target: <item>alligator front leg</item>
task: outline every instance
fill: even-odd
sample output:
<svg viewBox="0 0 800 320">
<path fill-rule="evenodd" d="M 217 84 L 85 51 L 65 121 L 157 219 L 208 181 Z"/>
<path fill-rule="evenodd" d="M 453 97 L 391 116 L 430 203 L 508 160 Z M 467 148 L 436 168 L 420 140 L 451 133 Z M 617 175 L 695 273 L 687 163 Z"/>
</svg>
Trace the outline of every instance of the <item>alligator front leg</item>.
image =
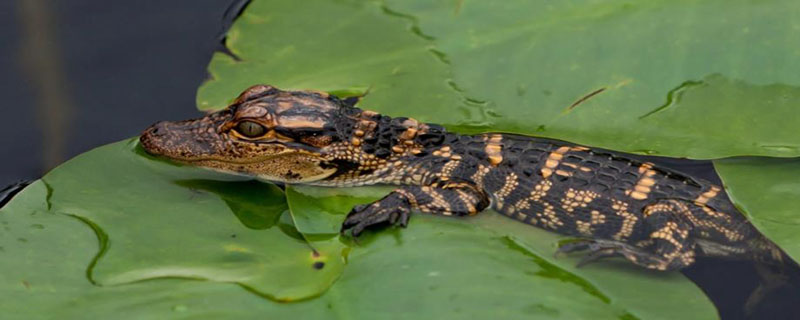
<svg viewBox="0 0 800 320">
<path fill-rule="evenodd" d="M 412 210 L 444 215 L 449 216 L 453 215 L 460 216 L 476 214 L 486 208 L 489 203 L 488 196 L 473 185 L 466 183 L 448 183 L 441 186 L 409 186 L 395 190 L 385 197 L 375 202 L 354 207 L 348 215 L 342 226 L 342 232 L 350 229 L 353 236 L 358 236 L 364 229 L 376 225 L 392 224 L 406 227 Z"/>
</svg>

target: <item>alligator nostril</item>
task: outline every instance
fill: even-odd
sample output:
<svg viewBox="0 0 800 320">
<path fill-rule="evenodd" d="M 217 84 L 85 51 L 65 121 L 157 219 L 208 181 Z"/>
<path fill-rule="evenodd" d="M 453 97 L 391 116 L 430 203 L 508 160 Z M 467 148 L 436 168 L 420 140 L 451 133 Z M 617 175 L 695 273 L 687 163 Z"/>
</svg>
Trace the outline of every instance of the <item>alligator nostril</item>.
<svg viewBox="0 0 800 320">
<path fill-rule="evenodd" d="M 164 135 L 167 133 L 164 127 L 165 127 L 165 123 L 164 122 L 160 122 L 153 125 L 147 130 L 147 134 L 151 135 L 155 137 L 159 137 Z"/>
</svg>

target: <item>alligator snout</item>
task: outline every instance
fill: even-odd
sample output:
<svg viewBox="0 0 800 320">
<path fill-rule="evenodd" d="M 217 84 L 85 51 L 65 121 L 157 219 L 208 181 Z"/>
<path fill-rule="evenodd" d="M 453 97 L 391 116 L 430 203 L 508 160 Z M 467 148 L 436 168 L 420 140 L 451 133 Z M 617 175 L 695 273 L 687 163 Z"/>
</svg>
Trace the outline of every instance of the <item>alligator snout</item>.
<svg viewBox="0 0 800 320">
<path fill-rule="evenodd" d="M 192 160 L 209 156 L 217 155 L 223 144 L 221 135 L 216 132 L 214 123 L 205 117 L 200 119 L 174 122 L 164 121 L 156 123 L 144 130 L 140 138 L 140 142 L 143 148 L 149 153 L 155 155 L 159 155 L 180 160 Z"/>
<path fill-rule="evenodd" d="M 154 124 L 149 127 L 144 131 L 144 135 L 147 135 L 155 137 L 160 137 L 164 136 L 167 132 L 166 128 L 167 124 L 167 122 L 165 121 L 161 121 Z"/>
<path fill-rule="evenodd" d="M 164 155 L 167 148 L 171 145 L 169 135 L 170 135 L 169 122 L 165 121 L 161 121 L 153 124 L 142 132 L 142 134 L 139 138 L 139 142 L 147 153 L 157 155 Z"/>
<path fill-rule="evenodd" d="M 162 121 L 152 125 L 143 131 L 140 137 L 140 143 L 145 150 L 149 153 L 158 155 L 163 153 L 163 147 L 164 141 L 168 134 L 167 126 L 168 122 Z"/>
</svg>

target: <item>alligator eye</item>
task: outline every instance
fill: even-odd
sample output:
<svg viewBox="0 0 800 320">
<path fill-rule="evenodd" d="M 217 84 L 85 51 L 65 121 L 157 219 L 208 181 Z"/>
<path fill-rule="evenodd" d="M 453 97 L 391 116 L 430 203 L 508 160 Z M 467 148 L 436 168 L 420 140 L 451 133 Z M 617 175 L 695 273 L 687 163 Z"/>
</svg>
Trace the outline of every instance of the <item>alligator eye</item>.
<svg viewBox="0 0 800 320">
<path fill-rule="evenodd" d="M 265 133 L 265 127 L 255 122 L 249 121 L 242 121 L 237 125 L 236 130 L 241 134 L 246 137 L 253 138 L 261 136 Z"/>
</svg>

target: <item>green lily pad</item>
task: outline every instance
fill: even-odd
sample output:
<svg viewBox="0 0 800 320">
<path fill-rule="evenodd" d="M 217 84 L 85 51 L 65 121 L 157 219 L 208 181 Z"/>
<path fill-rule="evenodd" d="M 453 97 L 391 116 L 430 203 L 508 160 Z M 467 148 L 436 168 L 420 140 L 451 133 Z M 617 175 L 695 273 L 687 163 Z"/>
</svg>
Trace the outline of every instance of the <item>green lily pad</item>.
<svg viewBox="0 0 800 320">
<path fill-rule="evenodd" d="M 291 236 L 275 225 L 286 207 L 281 190 L 274 186 L 244 181 L 243 179 L 186 167 L 178 167 L 143 155 L 134 139 L 102 147 L 75 158 L 46 175 L 43 179 L 50 189 L 49 200 L 51 211 L 75 216 L 94 228 L 101 240 L 101 249 L 88 272 L 92 282 L 105 286 L 162 278 L 185 278 L 237 283 L 258 294 L 278 300 L 297 300 L 315 296 L 325 291 L 338 277 L 343 266 L 343 245 L 333 241 L 314 243 L 313 248 L 304 240 Z M 327 264 L 323 270 L 313 267 L 318 261 Z"/>
<path fill-rule="evenodd" d="M 789 0 L 753 1 L 600 1 L 556 2 L 541 1 L 465 2 L 387 1 L 387 6 L 412 18 L 421 31 L 435 39 L 432 45 L 446 56 L 454 76 L 453 81 L 469 96 L 482 100 L 498 115 L 489 129 L 533 134 L 629 152 L 696 158 L 716 158 L 737 155 L 762 155 L 788 157 L 800 155 L 800 124 L 797 117 L 785 118 L 795 109 L 800 87 L 800 74 L 793 71 L 800 68 L 800 38 L 792 36 L 800 27 L 795 17 L 800 11 L 799 3 Z M 777 133 L 775 127 L 787 128 Z"/>
<path fill-rule="evenodd" d="M 193 190 L 209 192 L 218 195 L 225 203 L 244 226 L 257 230 L 270 228 L 278 223 L 281 216 L 287 208 L 285 201 L 281 197 L 281 191 L 274 185 L 255 181 L 235 182 L 195 179 L 174 181 L 176 184 Z"/>
<path fill-rule="evenodd" d="M 0 211 L 0 220 L 3 230 L 0 234 L 0 274 L 0 293 L 5 298 L 0 300 L 0 309 L 7 315 L 13 315 L 29 319 L 44 318 L 46 314 L 42 313 L 42 309 L 69 302 L 73 294 L 93 287 L 86 275 L 86 269 L 98 249 L 98 241 L 92 230 L 79 220 L 66 215 L 49 212 L 46 199 L 48 191 L 43 182 L 37 181 L 26 188 L 4 207 Z"/>
<path fill-rule="evenodd" d="M 800 159 L 737 158 L 733 159 L 714 160 L 714 166 L 722 178 L 727 192 L 735 204 L 747 215 L 749 220 L 765 235 L 779 245 L 790 256 L 796 261 L 800 261 L 800 208 L 800 163 Z"/>
<path fill-rule="evenodd" d="M 678 274 L 658 274 L 629 267 L 609 266 L 574 269 L 575 258 L 541 259 L 550 255 L 558 236 L 488 213 L 473 219 L 457 219 L 417 215 L 408 229 L 366 234 L 350 251 L 348 265 L 336 283 L 317 298 L 287 304 L 274 302 L 251 292 L 255 288 L 211 279 L 195 280 L 158 277 L 144 281 L 113 285 L 90 280 L 87 268 L 103 248 L 87 223 L 95 224 L 87 218 L 48 210 L 47 191 L 44 182 L 36 182 L 0 211 L 0 220 L 6 229 L 0 242 L 5 252 L 16 259 L 3 259 L 4 285 L 0 292 L 11 298 L 0 301 L 0 308 L 28 318 L 42 318 L 49 314 L 58 314 L 64 319 L 115 316 L 122 319 L 180 317 L 246 318 L 256 316 L 287 317 L 301 314 L 308 319 L 373 319 L 389 313 L 398 319 L 417 318 L 421 314 L 450 318 L 501 316 L 508 319 L 598 318 L 609 319 L 642 317 L 655 319 L 680 315 L 670 308 L 698 318 L 714 318 L 715 311 L 699 291 Z M 343 208 L 374 199 L 386 192 L 387 188 L 357 188 L 349 196 L 325 188 L 302 188 L 287 194 L 321 200 L 325 198 Z M 87 157 L 93 155 L 110 156 L 104 149 L 130 152 L 130 141 L 95 150 L 72 161 L 92 163 Z M 120 238 L 116 230 L 104 227 L 109 242 L 107 254 L 96 260 L 98 268 L 109 258 Z M 303 207 L 306 215 L 332 215 L 327 210 Z M 53 205 L 63 200 L 55 198 L 59 185 L 51 182 L 53 188 L 49 203 Z M 291 271 L 274 268 L 273 272 L 291 277 Z M 321 234 L 339 231 L 337 226 L 329 230 L 318 228 Z M 167 165 L 140 159 L 156 167 Z M 198 225 L 188 224 L 184 228 L 197 229 Z M 253 232 L 265 233 L 274 229 L 261 229 Z M 330 245 L 338 241 L 314 242 Z M 122 172 L 141 173 L 126 168 Z M 327 268 L 331 260 L 321 260 Z M 192 260 L 188 250 L 184 259 Z M 42 271 L 57 268 L 57 273 Z M 339 221 L 345 216 L 333 214 Z M 155 258 L 143 255 L 143 261 Z M 85 188 L 75 194 L 88 193 Z M 157 229 L 150 236 L 158 236 Z"/>
<path fill-rule="evenodd" d="M 106 319 L 139 319 L 200 318 L 234 319 L 251 318 L 271 313 L 278 317 L 287 317 L 296 310 L 283 308 L 284 304 L 273 302 L 232 283 L 178 279 L 160 279 L 115 286 L 105 286 L 93 285 L 87 276 L 87 267 L 99 250 L 97 235 L 82 220 L 70 215 L 48 211 L 47 198 L 48 191 L 43 181 L 37 181 L 18 194 L 8 205 L 0 209 L 0 224 L 4 230 L 0 234 L 0 272 L 0 293 L 4 298 L 0 300 L 0 306 L 5 318 L 24 319 Z"/>
<path fill-rule="evenodd" d="M 795 18 L 800 12 L 800 6 L 793 0 L 745 1 L 593 1 L 564 2 L 534 1 L 475 2 L 453 1 L 405 1 L 365 2 L 317 0 L 297 7 L 293 1 L 254 1 L 229 32 L 228 47 L 241 60 L 237 61 L 220 53 L 214 57 L 208 71 L 214 76 L 197 92 L 200 109 L 220 109 L 243 89 L 255 83 L 270 83 L 284 88 L 334 90 L 356 87 L 370 87 L 362 106 L 396 116 L 407 116 L 442 124 L 460 132 L 503 131 L 557 138 L 593 146 L 637 153 L 708 159 L 739 155 L 800 156 L 800 118 L 783 116 L 792 113 L 800 95 L 800 38 L 793 36 L 800 28 Z"/>
<path fill-rule="evenodd" d="M 363 303 L 374 307 L 364 312 L 364 318 L 377 316 L 379 310 L 393 310 L 398 314 L 412 314 L 403 308 L 415 301 L 435 301 L 430 304 L 417 304 L 415 312 L 436 318 L 460 318 L 468 314 L 479 318 L 490 317 L 495 311 L 502 318 L 589 318 L 626 317 L 649 319 L 670 318 L 715 318 L 716 312 L 703 293 L 681 274 L 643 270 L 624 261 L 598 263 L 582 268 L 575 268 L 579 256 L 553 257 L 557 245 L 564 237 L 514 221 L 490 210 L 471 218 L 447 218 L 416 214 L 408 228 L 384 230 L 378 235 L 363 236 L 348 256 L 348 265 L 342 277 L 325 297 L 345 290 L 350 298 L 354 292 L 348 291 L 352 282 L 371 292 Z M 319 227 L 313 230 L 319 233 L 337 233 L 344 217 L 338 212 L 346 212 L 354 205 L 370 202 L 384 196 L 389 189 L 382 187 L 368 187 L 341 189 L 303 187 L 286 189 L 291 212 L 315 216 L 324 221 L 336 221 L 327 229 Z M 381 298 L 383 288 L 388 286 L 400 292 L 414 292 L 409 295 L 397 294 Z M 331 210 L 318 204 L 334 203 L 346 211 Z M 436 287 L 437 294 L 427 291 Z"/>
<path fill-rule="evenodd" d="M 599 319 L 635 318 L 636 310 L 626 310 L 600 287 L 579 278 L 574 273 L 544 261 L 529 252 L 522 241 L 500 235 L 478 224 L 513 222 L 498 216 L 498 222 L 481 218 L 471 221 L 425 216 L 415 217 L 409 229 L 368 235 L 353 249 L 348 267 L 335 286 L 317 298 L 288 304 L 266 300 L 234 284 L 206 281 L 171 279 L 158 279 L 113 286 L 94 286 L 86 277 L 86 266 L 98 249 L 97 237 L 80 219 L 64 214 L 48 212 L 45 200 L 47 190 L 42 182 L 37 182 L 20 194 L 11 204 L 0 211 L 0 220 L 7 229 L 0 238 L 5 254 L 16 258 L 2 260 L 3 284 L 1 291 L 7 298 L 0 301 L 1 309 L 27 319 L 44 318 L 56 313 L 63 319 L 105 318 L 112 316 L 119 319 L 212 317 L 217 318 L 290 317 L 302 314 L 304 319 L 374 319 L 390 314 L 397 319 L 411 319 L 423 314 L 444 318 L 483 317 L 499 316 L 508 319 L 570 319 L 588 317 Z M 713 317 L 713 308 L 692 308 L 691 303 L 686 310 L 701 318 Z M 367 189 L 361 196 L 384 191 L 378 189 Z M 59 272 L 42 272 L 44 267 Z M 542 288 L 547 288 L 548 294 L 541 294 Z M 535 232 L 541 231 L 521 226 Z"/>
<path fill-rule="evenodd" d="M 338 234 L 346 214 L 350 212 L 354 204 L 368 203 L 375 200 L 376 191 L 383 191 L 384 196 L 394 189 L 390 186 L 367 188 L 322 188 L 297 185 L 299 186 L 288 186 L 286 190 L 286 199 L 292 209 L 292 214 L 297 230 L 304 234 L 324 235 L 329 234 Z"/>
<path fill-rule="evenodd" d="M 467 220 L 416 215 L 408 229 L 366 235 L 359 243 L 341 243 L 338 233 L 339 224 L 354 203 L 366 203 L 385 193 L 386 189 L 287 188 L 285 195 L 275 186 L 173 165 L 144 156 L 130 140 L 94 150 L 62 166 L 26 190 L 0 212 L 5 233 L 0 234 L 2 284 L 0 310 L 25 318 L 173 318 L 284 318 L 301 316 L 308 319 L 419 318 L 419 314 L 440 318 L 593 318 L 604 319 L 715 318 L 714 309 L 699 289 L 678 274 L 648 272 L 623 263 L 604 262 L 576 269 L 576 257 L 551 257 L 561 237 L 488 213 Z M 234 25 L 226 43 L 239 60 L 215 53 L 208 71 L 214 77 L 197 92 L 199 109 L 221 109 L 246 86 L 264 82 L 284 88 L 325 90 L 349 95 L 369 92 L 361 105 L 387 114 L 440 123 L 460 132 L 505 131 L 551 137 L 622 151 L 699 158 L 714 158 L 735 155 L 800 156 L 798 126 L 793 107 L 799 99 L 797 17 L 800 6 L 787 0 L 747 1 L 623 1 L 535 2 L 393 1 L 378 2 L 309 0 L 302 7 L 291 1 L 254 1 Z M 797 259 L 795 202 L 796 161 L 749 159 L 715 162 L 731 195 L 761 229 Z"/>
<path fill-rule="evenodd" d="M 402 105 L 450 106 L 459 105 L 462 99 L 458 93 L 453 91 L 444 80 L 449 76 L 448 68 L 431 55 L 427 41 L 407 32 L 401 19 L 388 19 L 374 3 L 355 1 L 313 1 L 300 6 L 290 1 L 254 1 L 248 6 L 228 33 L 227 46 L 240 60 L 218 53 L 213 56 L 208 70 L 214 79 L 203 84 L 198 93 L 198 108 L 205 110 L 222 108 L 245 88 L 257 83 L 267 83 L 283 88 L 307 88 L 352 94 L 361 90 L 370 92 L 367 99 L 371 100 L 391 92 L 397 97 L 400 92 L 404 92 Z M 275 26 L 281 26 L 281 34 L 273 34 Z M 270 32 L 272 37 L 263 33 Z"/>
</svg>

